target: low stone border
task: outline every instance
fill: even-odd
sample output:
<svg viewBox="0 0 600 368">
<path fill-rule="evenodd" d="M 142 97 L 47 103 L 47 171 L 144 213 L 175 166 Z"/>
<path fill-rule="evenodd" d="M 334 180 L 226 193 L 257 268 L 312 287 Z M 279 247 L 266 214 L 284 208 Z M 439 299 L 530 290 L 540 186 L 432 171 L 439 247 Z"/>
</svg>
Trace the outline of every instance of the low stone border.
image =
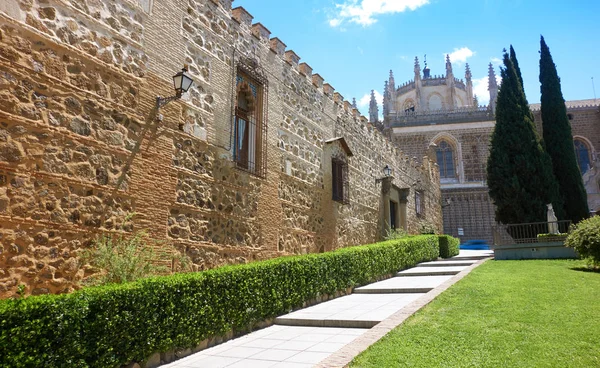
<svg viewBox="0 0 600 368">
<path fill-rule="evenodd" d="M 400 310 L 391 316 L 384 320 L 356 339 L 343 347 L 315 366 L 317 368 L 330 368 L 347 367 L 352 360 L 358 355 L 380 339 L 393 329 L 400 325 L 409 317 L 429 303 L 455 283 L 459 281 L 474 269 L 493 257 L 489 257 L 476 262 L 429 292 Z"/>
</svg>

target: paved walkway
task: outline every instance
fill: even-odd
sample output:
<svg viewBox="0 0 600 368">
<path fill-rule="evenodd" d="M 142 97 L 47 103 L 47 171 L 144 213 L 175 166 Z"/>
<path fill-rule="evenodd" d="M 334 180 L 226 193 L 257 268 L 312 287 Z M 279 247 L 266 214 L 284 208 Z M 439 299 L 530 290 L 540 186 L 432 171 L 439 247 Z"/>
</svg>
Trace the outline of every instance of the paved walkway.
<svg viewBox="0 0 600 368">
<path fill-rule="evenodd" d="M 399 272 L 395 277 L 355 289 L 353 294 L 335 299 L 287 314 L 276 318 L 274 325 L 227 342 L 162 366 L 164 368 L 188 368 L 281 367 L 298 368 L 321 367 L 343 367 L 357 355 L 457 281 L 481 263 L 483 259 L 494 256 L 492 251 L 473 251 L 461 250 L 459 255 L 451 259 L 422 263 L 413 268 Z"/>
</svg>

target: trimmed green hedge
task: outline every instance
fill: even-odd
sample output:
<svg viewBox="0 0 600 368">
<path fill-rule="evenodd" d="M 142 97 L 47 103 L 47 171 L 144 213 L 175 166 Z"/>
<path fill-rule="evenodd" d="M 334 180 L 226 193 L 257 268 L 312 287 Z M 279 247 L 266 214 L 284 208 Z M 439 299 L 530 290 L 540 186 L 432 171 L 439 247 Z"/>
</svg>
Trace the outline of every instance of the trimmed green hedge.
<svg viewBox="0 0 600 368">
<path fill-rule="evenodd" d="M 459 246 L 460 240 L 451 236 L 447 235 L 439 235 L 439 242 L 440 258 L 449 258 L 455 256 L 459 254 Z"/>
<path fill-rule="evenodd" d="M 288 257 L 235 266 L 229 266 L 202 272 L 150 278 L 131 283 L 90 288 L 66 295 L 52 295 L 0 301 L 0 366 L 23 367 L 115 367 L 133 361 L 140 361 L 154 353 L 196 346 L 206 338 L 223 335 L 230 331 L 244 331 L 262 321 L 288 312 L 321 295 L 368 283 L 423 261 L 436 259 L 439 254 L 438 236 L 425 235 L 362 246 L 350 247 L 327 253 Z"/>
</svg>

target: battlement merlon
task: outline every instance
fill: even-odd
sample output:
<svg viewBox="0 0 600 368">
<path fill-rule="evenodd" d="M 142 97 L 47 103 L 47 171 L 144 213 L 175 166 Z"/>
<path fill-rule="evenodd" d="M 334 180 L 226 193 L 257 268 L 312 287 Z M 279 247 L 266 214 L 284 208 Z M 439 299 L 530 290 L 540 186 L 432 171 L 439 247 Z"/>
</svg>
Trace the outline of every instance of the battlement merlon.
<svg viewBox="0 0 600 368">
<path fill-rule="evenodd" d="M 251 32 L 257 39 L 262 40 L 269 40 L 271 33 L 266 27 L 259 22 L 254 24 L 253 24 L 251 28 Z"/>
<path fill-rule="evenodd" d="M 311 67 L 305 62 L 304 62 L 299 65 L 299 72 L 304 75 L 308 77 L 308 78 L 312 78 L 312 67 Z"/>
<path fill-rule="evenodd" d="M 335 103 L 342 104 L 344 100 L 344 98 L 339 92 L 335 92 L 333 93 L 334 101 Z"/>
<path fill-rule="evenodd" d="M 323 78 L 317 73 L 316 73 L 312 75 L 312 81 L 315 86 L 320 89 L 324 87 L 324 78 Z"/>
<path fill-rule="evenodd" d="M 352 108 L 352 104 L 347 100 L 346 100 L 344 101 L 343 102 L 343 106 L 345 111 L 350 112 L 351 112 Z"/>
<path fill-rule="evenodd" d="M 247 27 L 251 27 L 252 21 L 254 17 L 246 10 L 241 6 L 237 7 L 232 9 L 232 16 L 236 21 L 242 25 L 246 25 Z"/>
<path fill-rule="evenodd" d="M 334 88 L 328 83 L 324 83 L 323 86 L 323 92 L 328 96 L 330 96 L 335 95 L 334 90 L 335 92 L 335 88 Z"/>
<path fill-rule="evenodd" d="M 286 44 L 282 42 L 279 38 L 275 37 L 270 39 L 270 48 L 273 52 L 282 57 L 283 57 L 285 52 L 286 46 Z"/>
<path fill-rule="evenodd" d="M 285 58 L 285 59 L 290 65 L 295 66 L 297 67 L 301 58 L 292 50 L 288 50 L 284 52 Z"/>
</svg>

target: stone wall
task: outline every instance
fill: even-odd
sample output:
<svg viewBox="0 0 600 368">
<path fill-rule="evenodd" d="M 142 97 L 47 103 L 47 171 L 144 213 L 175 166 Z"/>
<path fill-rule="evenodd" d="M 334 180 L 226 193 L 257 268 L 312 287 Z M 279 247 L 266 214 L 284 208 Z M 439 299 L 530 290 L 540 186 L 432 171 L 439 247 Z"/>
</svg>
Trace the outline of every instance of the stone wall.
<svg viewBox="0 0 600 368">
<path fill-rule="evenodd" d="M 386 164 L 393 168 L 395 187 L 408 189 L 407 228 L 416 233 L 425 221 L 441 229 L 439 174 L 426 157 L 412 158 L 404 154 L 328 87 L 291 53 L 260 24 L 252 24 L 252 16 L 241 8 L 231 9 L 231 0 L 124 0 L 107 2 L 94 0 L 5 0 L 0 7 L 0 297 L 13 296 L 20 284 L 26 285 L 26 294 L 67 292 L 77 288 L 90 271 L 78 257 L 100 232 L 127 235 L 144 228 L 167 252 L 188 254 L 197 270 L 284 255 L 323 251 L 376 241 L 381 238 L 382 187 L 376 182 Z M 255 57 L 268 79 L 266 176 L 258 177 L 236 168 L 232 158 L 231 139 L 236 65 L 243 56 Z M 332 200 L 331 157 L 340 150 L 339 143 L 325 143 L 342 136 L 353 155 L 348 157 L 350 202 L 343 205 Z M 196 84 L 182 99 L 155 111 L 156 96 L 173 95 L 171 78 L 186 62 Z M 417 217 L 414 200 L 416 190 L 424 192 L 425 217 Z"/>
<path fill-rule="evenodd" d="M 482 120 L 480 115 L 476 115 L 480 121 L 473 121 L 459 111 L 453 114 L 423 113 L 410 116 L 406 124 L 396 124 L 392 129 L 392 138 L 409 156 L 419 156 L 428 155 L 435 160 L 435 147 L 430 144 L 444 140 L 452 147 L 455 161 L 456 181 L 442 181 L 441 189 L 442 193 L 444 232 L 464 240 L 477 239 L 492 241 L 492 228 L 495 223 L 494 206 L 487 193 L 486 178 L 486 169 L 490 140 L 495 122 Z M 591 168 L 583 177 L 588 197 L 588 204 L 591 211 L 600 211 L 600 163 L 596 150 L 600 143 L 600 110 L 598 101 L 586 100 L 582 101 L 566 101 L 574 138 L 583 140 L 588 148 Z M 532 108 L 538 133 L 542 136 L 542 124 L 539 104 L 533 104 Z"/>
</svg>

